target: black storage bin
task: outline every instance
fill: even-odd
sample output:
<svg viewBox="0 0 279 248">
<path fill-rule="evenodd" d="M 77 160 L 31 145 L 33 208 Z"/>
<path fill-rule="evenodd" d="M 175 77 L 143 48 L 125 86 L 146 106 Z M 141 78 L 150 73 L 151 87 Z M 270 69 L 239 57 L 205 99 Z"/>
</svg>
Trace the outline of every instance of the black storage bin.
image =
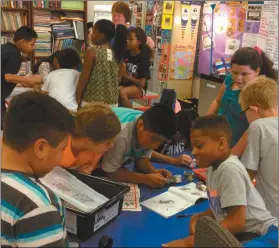
<svg viewBox="0 0 279 248">
<path fill-rule="evenodd" d="M 84 174 L 71 170 L 68 171 L 71 173 L 84 183 L 95 190 L 99 193 L 109 198 L 109 201 L 99 207 L 90 213 L 85 213 L 72 208 L 66 206 L 66 224 L 67 232 L 72 235 L 76 235 L 77 238 L 82 241 L 89 239 L 91 236 L 101 228 L 106 225 L 119 215 L 122 211 L 122 208 L 124 196 L 130 189 L 129 186 L 102 178 L 94 177 L 90 175 Z"/>
</svg>

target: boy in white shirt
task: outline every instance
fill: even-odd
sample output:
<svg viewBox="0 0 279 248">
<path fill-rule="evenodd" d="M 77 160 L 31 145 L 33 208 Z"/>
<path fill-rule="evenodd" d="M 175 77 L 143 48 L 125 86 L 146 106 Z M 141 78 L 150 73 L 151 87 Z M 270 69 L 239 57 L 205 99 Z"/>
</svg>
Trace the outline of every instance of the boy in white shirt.
<svg viewBox="0 0 279 248">
<path fill-rule="evenodd" d="M 191 134 L 192 154 L 195 156 L 197 164 L 200 168 L 208 168 L 207 177 L 207 191 L 210 204 L 210 208 L 206 211 L 192 216 L 190 223 L 190 236 L 183 239 L 172 241 L 162 247 L 194 247 L 194 236 L 196 224 L 198 219 L 203 216 L 209 216 L 216 219 L 221 226 L 232 233 L 240 242 L 246 242 L 259 236 L 268 235 L 273 232 L 278 232 L 278 220 L 267 211 L 264 202 L 262 198 L 252 183 L 245 168 L 239 159 L 235 156 L 231 155 L 230 143 L 232 138 L 232 133 L 229 125 L 224 116 L 220 115 L 208 115 L 195 120 L 192 126 Z M 274 244 L 277 248 L 278 244 L 278 239 L 276 244 Z"/>
<path fill-rule="evenodd" d="M 59 51 L 55 56 L 53 63 L 57 69 L 48 74 L 46 81 L 42 87 L 42 91 L 48 92 L 49 95 L 54 98 L 70 110 L 76 112 L 78 105 L 76 99 L 76 88 L 80 72 L 77 71 L 78 66 L 80 66 L 82 62 L 80 57 L 77 51 L 71 48 L 66 48 L 66 49 Z"/>
<path fill-rule="evenodd" d="M 278 86 L 275 81 L 264 76 L 261 76 L 245 85 L 240 94 L 239 100 L 242 108 L 245 113 L 250 124 L 248 131 L 248 142 L 244 153 L 241 159 L 242 162 L 246 168 L 252 181 L 256 177 L 256 187 L 264 200 L 266 207 L 271 213 L 275 217 L 278 219 L 279 212 L 278 211 Z"/>
</svg>

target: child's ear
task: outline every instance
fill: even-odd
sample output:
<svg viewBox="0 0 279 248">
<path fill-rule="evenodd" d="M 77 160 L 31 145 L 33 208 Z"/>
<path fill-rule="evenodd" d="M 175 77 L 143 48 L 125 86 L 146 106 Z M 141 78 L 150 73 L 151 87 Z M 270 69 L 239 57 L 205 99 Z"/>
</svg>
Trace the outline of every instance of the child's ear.
<svg viewBox="0 0 279 248">
<path fill-rule="evenodd" d="M 50 146 L 48 142 L 44 139 L 39 139 L 34 143 L 33 150 L 34 154 L 38 160 L 42 161 L 47 159 L 48 156 L 50 151 Z"/>
<path fill-rule="evenodd" d="M 225 137 L 221 137 L 220 140 L 219 147 L 219 151 L 223 151 L 228 145 L 227 140 Z"/>
</svg>

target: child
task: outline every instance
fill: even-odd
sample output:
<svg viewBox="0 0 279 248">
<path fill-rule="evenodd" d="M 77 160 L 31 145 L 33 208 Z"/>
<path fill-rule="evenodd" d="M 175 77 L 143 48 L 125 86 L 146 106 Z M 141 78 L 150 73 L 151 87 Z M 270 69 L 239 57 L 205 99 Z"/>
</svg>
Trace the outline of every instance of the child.
<svg viewBox="0 0 279 248">
<path fill-rule="evenodd" d="M 218 113 L 219 114 L 223 114 L 227 119 L 232 129 L 233 135 L 231 146 L 233 146 L 232 153 L 240 157 L 244 152 L 247 141 L 247 135 L 246 130 L 248 127 L 248 123 L 244 113 L 241 112 L 241 108 L 238 102 L 239 95 L 242 88 L 245 84 L 260 75 L 264 75 L 277 81 L 277 76 L 275 70 L 272 68 L 273 64 L 268 58 L 265 53 L 258 48 L 244 47 L 239 49 L 238 49 L 232 57 L 231 62 L 231 75 L 227 76 L 217 96 L 210 106 L 208 112 L 209 115 Z"/>
<path fill-rule="evenodd" d="M 106 151 L 113 146 L 116 135 L 121 131 L 121 126 L 118 118 L 109 106 L 101 103 L 94 103 L 79 109 L 75 115 L 75 130 L 71 138 L 70 138 L 67 146 L 63 153 L 62 159 L 60 165 L 64 167 L 73 168 L 83 173 L 90 174 L 94 173 L 94 174 L 98 173 L 98 167 L 100 159 Z"/>
<path fill-rule="evenodd" d="M 224 116 L 218 115 L 199 117 L 193 124 L 191 134 L 192 152 L 196 159 L 198 166 L 202 168 L 208 168 L 207 182 L 207 186 L 210 205 L 210 209 L 200 214 L 193 215 L 190 222 L 190 231 L 192 235 L 184 239 L 171 242 L 165 247 L 194 247 L 194 236 L 196 223 L 199 217 L 204 216 L 215 217 L 221 226 L 229 231 L 233 234 L 242 242 L 252 239 L 260 235 L 264 235 L 274 229 L 278 229 L 278 220 L 270 215 L 269 211 L 267 211 L 263 200 L 258 192 L 253 185 L 246 170 L 243 165 L 236 156 L 231 156 L 230 144 L 232 135 L 230 127 Z"/>
<path fill-rule="evenodd" d="M 76 96 L 79 106 L 83 100 L 83 104 L 90 102 L 102 102 L 114 106 L 118 106 L 119 88 L 119 77 L 120 69 L 126 48 L 127 27 L 118 24 L 117 27 L 109 20 L 102 19 L 96 22 L 93 28 L 92 37 L 91 35 L 92 42 L 95 46 L 86 50 L 84 64 L 78 84 Z M 115 42 L 112 48 L 110 46 L 110 42 L 115 36 Z M 84 100 L 83 98 L 84 93 Z"/>
<path fill-rule="evenodd" d="M 153 149 L 157 149 L 162 143 L 171 138 L 176 134 L 176 121 L 174 112 L 169 107 L 159 104 L 152 107 L 143 113 L 132 109 L 120 108 L 113 108 L 122 125 L 122 129 L 120 133 L 116 138 L 115 144 L 104 156 L 101 162 L 101 167 L 106 173 L 108 177 L 114 180 L 133 183 L 142 184 L 155 188 L 164 186 L 167 177 L 172 174 L 166 170 L 156 170 L 152 165 L 150 161 Z M 136 172 L 130 172 L 121 166 L 129 159 L 133 159 L 138 170 L 144 174 Z"/>
<path fill-rule="evenodd" d="M 135 28 L 132 26 L 130 26 L 131 22 L 131 11 L 129 6 L 130 5 L 124 2 L 118 1 L 119 2 L 115 2 L 112 7 L 112 20 L 115 25 L 119 25 L 119 24 L 124 25 L 130 30 L 131 28 Z M 153 40 L 148 36 L 147 37 L 146 43 L 152 50 L 155 46 L 155 44 Z"/>
<path fill-rule="evenodd" d="M 38 178 L 43 176 L 52 170 L 59 162 L 63 150 L 67 144 L 69 134 L 73 131 L 74 123 L 73 118 L 69 111 L 54 99 L 46 95 L 36 92 L 31 91 L 15 96 L 12 100 L 9 106 L 4 123 L 2 154 L 1 183 L 1 242 L 2 246 L 11 247 L 68 247 L 68 243 L 67 234 L 65 226 L 65 211 L 58 196 L 57 196 L 39 182 Z"/>
<path fill-rule="evenodd" d="M 252 181 L 256 176 L 256 187 L 265 202 L 267 210 L 269 210 L 274 217 L 278 218 L 279 213 L 278 210 L 278 84 L 273 80 L 262 76 L 255 79 L 244 86 L 239 96 L 240 104 L 245 113 L 250 124 L 248 131 L 248 142 L 244 153 L 241 159 L 242 162 L 245 166 Z"/>
<path fill-rule="evenodd" d="M 49 95 L 57 100 L 67 108 L 72 111 L 75 112 L 78 106 L 76 100 L 75 93 L 76 95 L 76 87 L 78 79 L 80 74 L 77 70 L 78 66 L 82 63 L 79 55 L 77 51 L 71 48 L 67 48 L 56 53 L 54 58 L 53 63 L 56 69 L 47 75 L 47 79 L 42 88 L 42 91 L 48 92 Z"/>
<path fill-rule="evenodd" d="M 123 69 L 121 86 L 120 89 L 119 101 L 122 107 L 132 108 L 132 105 L 129 99 L 140 98 L 146 93 L 147 87 L 147 80 L 150 79 L 150 60 L 152 56 L 153 52 L 146 44 L 146 35 L 143 30 L 139 27 L 130 30 L 129 35 L 127 48 L 129 48 L 125 55 L 124 61 L 125 63 L 125 68 Z"/>
<path fill-rule="evenodd" d="M 36 40 L 38 37 L 37 33 L 32 29 L 26 26 L 22 26 L 14 33 L 13 43 L 7 43 L 1 46 L 1 108 L 1 131 L 5 113 L 6 113 L 5 100 L 12 92 L 16 85 L 16 84 L 20 84 L 26 87 L 31 87 L 41 84 L 41 77 L 37 75 L 33 76 L 25 76 L 25 77 L 17 75 L 20 69 L 21 65 L 21 53 L 31 53 L 34 49 Z"/>
<path fill-rule="evenodd" d="M 36 63 L 33 69 L 33 74 L 37 74 L 39 73 L 41 75 L 43 83 L 46 83 L 47 78 L 49 73 L 58 68 L 55 68 L 54 59 L 56 56 L 58 52 L 59 51 L 55 52 L 48 57 L 40 60 L 40 61 Z M 35 89 L 38 90 L 40 90 L 40 88 Z"/>
</svg>

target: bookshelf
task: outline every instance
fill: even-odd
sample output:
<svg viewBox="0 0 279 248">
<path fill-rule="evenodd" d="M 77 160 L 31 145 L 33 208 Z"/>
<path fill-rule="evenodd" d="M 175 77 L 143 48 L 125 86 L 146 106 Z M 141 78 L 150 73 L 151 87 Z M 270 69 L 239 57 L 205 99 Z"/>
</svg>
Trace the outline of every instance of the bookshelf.
<svg viewBox="0 0 279 248">
<path fill-rule="evenodd" d="M 75 46 L 76 43 L 80 43 L 82 41 L 76 42 L 75 35 L 72 38 L 74 42 L 70 42 L 68 37 L 65 37 L 65 42 L 62 36 L 55 45 L 55 37 L 52 32 L 51 24 L 56 23 L 67 22 L 73 25 L 73 21 L 77 22 L 83 22 L 84 43 L 87 38 L 87 1 L 71 1 L 67 0 L 57 1 L 52 0 L 36 1 L 19 1 L 1 0 L 1 15 L 2 19 L 1 26 L 1 43 L 4 43 L 11 38 L 19 26 L 26 25 L 33 28 L 38 34 L 39 38 L 37 43 L 35 52 L 30 56 L 32 65 L 39 59 L 45 58 L 53 52 L 54 48 L 62 49 L 70 45 Z M 77 46 L 78 50 L 82 49 L 81 54 L 82 58 L 85 46 Z M 76 14 L 80 19 L 70 20 Z M 72 33 L 77 34 L 76 29 L 74 29 Z M 21 18 L 21 22 L 16 21 Z M 79 23 L 79 28 L 81 27 Z"/>
</svg>

